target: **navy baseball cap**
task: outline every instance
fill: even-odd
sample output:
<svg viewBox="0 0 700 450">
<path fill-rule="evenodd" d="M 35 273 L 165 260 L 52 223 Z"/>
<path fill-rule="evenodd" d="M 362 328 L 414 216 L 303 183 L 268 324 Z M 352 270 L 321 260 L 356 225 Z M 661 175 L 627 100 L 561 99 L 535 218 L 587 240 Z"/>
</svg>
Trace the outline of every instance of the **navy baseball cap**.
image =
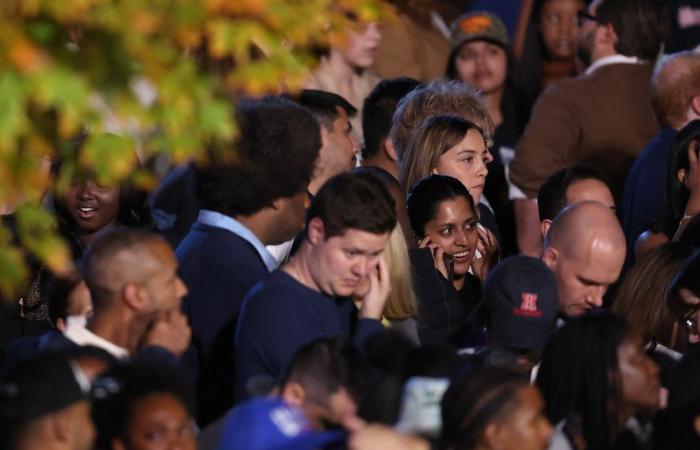
<svg viewBox="0 0 700 450">
<path fill-rule="evenodd" d="M 313 429 L 301 410 L 278 399 L 257 398 L 244 403 L 232 410 L 224 420 L 223 430 L 219 444 L 218 450 L 318 450 L 329 444 L 345 441 L 346 434 L 343 430 L 322 432 Z"/>
<path fill-rule="evenodd" d="M 18 427 L 29 422 L 65 408 L 79 401 L 89 399 L 89 383 L 80 372 L 79 368 L 66 356 L 54 354 L 40 354 L 34 357 L 20 362 L 0 380 L 0 423 L 9 427 Z"/>
<path fill-rule="evenodd" d="M 490 338 L 496 347 L 517 350 L 525 349 L 541 353 L 545 345 L 556 329 L 556 319 L 558 307 L 557 281 L 553 272 L 539 259 L 521 255 L 505 259 L 492 270 L 485 285 L 483 295 L 491 314 Z"/>
</svg>

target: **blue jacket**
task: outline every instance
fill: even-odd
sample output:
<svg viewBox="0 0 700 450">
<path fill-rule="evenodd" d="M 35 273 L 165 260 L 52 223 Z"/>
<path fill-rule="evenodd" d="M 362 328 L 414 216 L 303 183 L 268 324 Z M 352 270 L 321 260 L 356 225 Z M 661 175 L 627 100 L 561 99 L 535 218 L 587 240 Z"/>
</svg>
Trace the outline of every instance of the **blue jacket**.
<svg viewBox="0 0 700 450">
<path fill-rule="evenodd" d="M 198 382 L 199 423 L 203 425 L 215 419 L 231 407 L 233 403 L 234 352 L 233 347 L 235 325 L 243 298 L 250 288 L 270 274 L 253 246 L 242 238 L 228 230 L 196 222 L 189 233 L 177 248 L 176 254 L 180 265 L 179 274 L 190 292 L 183 301 L 183 311 L 187 315 L 192 331 L 192 346 L 184 356 L 184 364 Z"/>
<path fill-rule="evenodd" d="M 256 285 L 245 298 L 240 315 L 235 338 L 236 358 L 236 401 L 243 400 L 247 398 L 246 385 L 252 376 L 267 377 L 267 381 L 278 381 L 295 353 L 303 346 L 319 338 L 341 336 L 352 337 L 356 345 L 361 346 L 369 335 L 383 328 L 381 323 L 373 319 L 358 319 L 355 306 L 350 298 L 332 298 L 304 286 L 282 270 L 275 270 L 267 280 Z"/>
</svg>

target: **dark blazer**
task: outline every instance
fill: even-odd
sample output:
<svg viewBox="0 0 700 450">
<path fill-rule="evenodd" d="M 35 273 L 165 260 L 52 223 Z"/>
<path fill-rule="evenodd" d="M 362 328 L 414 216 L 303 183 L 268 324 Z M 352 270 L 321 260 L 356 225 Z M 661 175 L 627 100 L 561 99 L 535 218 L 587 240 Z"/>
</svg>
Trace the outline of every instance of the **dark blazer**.
<svg viewBox="0 0 700 450">
<path fill-rule="evenodd" d="M 192 346 L 183 357 L 185 365 L 197 381 L 198 415 L 200 425 L 206 425 L 228 410 L 233 404 L 234 351 L 233 347 L 235 326 L 242 301 L 249 289 L 268 275 L 268 271 L 262 259 L 251 244 L 230 231 L 196 222 L 191 230 L 178 247 L 176 253 L 180 265 L 178 273 L 190 291 L 183 301 L 183 311 L 187 315 L 192 331 Z"/>
</svg>

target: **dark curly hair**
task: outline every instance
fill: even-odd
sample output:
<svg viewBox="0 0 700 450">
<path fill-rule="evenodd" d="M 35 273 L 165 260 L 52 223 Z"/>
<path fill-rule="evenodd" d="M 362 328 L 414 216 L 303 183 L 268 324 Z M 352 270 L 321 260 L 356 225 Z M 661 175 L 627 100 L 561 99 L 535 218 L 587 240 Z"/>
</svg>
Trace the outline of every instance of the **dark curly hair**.
<svg viewBox="0 0 700 450">
<path fill-rule="evenodd" d="M 196 194 L 203 209 L 213 210 L 232 217 L 251 215 L 270 205 L 277 199 L 291 197 L 306 189 L 311 178 L 321 145 L 320 129 L 316 119 L 307 109 L 287 99 L 277 96 L 268 96 L 257 100 L 247 99 L 240 102 L 236 108 L 237 121 L 240 128 L 235 147 L 236 154 L 234 162 L 223 162 L 213 161 L 208 165 L 196 168 Z"/>
</svg>

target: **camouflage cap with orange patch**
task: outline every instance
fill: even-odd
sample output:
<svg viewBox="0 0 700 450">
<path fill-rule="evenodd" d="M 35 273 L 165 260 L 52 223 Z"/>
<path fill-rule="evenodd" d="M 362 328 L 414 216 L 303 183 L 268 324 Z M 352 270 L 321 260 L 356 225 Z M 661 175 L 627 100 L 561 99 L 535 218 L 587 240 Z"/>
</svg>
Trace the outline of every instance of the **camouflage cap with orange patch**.
<svg viewBox="0 0 700 450">
<path fill-rule="evenodd" d="M 499 17 L 489 12 L 483 11 L 475 11 L 461 16 L 453 22 L 450 29 L 451 43 L 451 49 L 454 50 L 466 42 L 477 40 L 486 40 L 494 43 L 506 48 L 510 46 L 510 40 L 505 25 Z"/>
</svg>

